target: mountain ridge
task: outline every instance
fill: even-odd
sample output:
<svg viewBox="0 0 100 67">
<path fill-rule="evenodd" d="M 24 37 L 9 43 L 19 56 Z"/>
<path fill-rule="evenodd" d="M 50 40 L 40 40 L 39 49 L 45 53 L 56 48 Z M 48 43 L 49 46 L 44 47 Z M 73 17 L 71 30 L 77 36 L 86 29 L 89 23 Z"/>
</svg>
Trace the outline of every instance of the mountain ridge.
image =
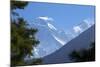
<svg viewBox="0 0 100 67">
<path fill-rule="evenodd" d="M 93 41 L 95 41 L 95 25 L 94 25 L 82 33 L 79 36 L 72 40 L 62 47 L 60 49 L 49 55 L 48 55 L 43 58 L 43 62 L 44 64 L 66 63 L 66 62 L 72 62 L 68 57 L 67 55 L 73 50 L 80 50 L 81 48 L 88 48 L 90 43 Z M 82 44 L 82 45 L 77 45 L 77 44 Z M 84 38 L 81 40 L 81 38 Z M 65 51 L 66 51 L 66 54 L 65 54 Z M 76 43 L 76 45 L 74 45 Z M 83 43 L 85 43 L 83 44 Z M 84 44 L 86 44 L 84 45 Z M 66 49 L 66 48 L 68 48 Z M 71 50 L 69 51 L 69 50 Z M 73 48 L 74 47 L 74 48 Z M 79 47 L 80 47 L 80 48 Z"/>
</svg>

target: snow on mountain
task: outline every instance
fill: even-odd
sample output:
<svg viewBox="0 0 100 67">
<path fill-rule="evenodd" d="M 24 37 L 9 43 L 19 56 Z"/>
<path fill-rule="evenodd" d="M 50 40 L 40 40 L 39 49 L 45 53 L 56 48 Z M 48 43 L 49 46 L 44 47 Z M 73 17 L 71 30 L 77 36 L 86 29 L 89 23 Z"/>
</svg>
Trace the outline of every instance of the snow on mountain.
<svg viewBox="0 0 100 67">
<path fill-rule="evenodd" d="M 35 51 L 39 53 L 38 54 L 34 53 L 37 54 L 34 56 L 40 55 L 38 56 L 43 57 L 55 51 L 61 47 L 63 46 L 61 45 L 63 45 L 67 42 L 62 41 L 65 39 L 63 38 L 61 38 L 61 34 L 58 33 L 59 30 L 53 25 L 49 22 L 53 22 L 53 19 L 52 18 L 44 17 L 39 17 L 37 18 L 36 18 L 33 24 L 33 27 L 38 29 L 38 31 L 36 35 L 36 37 L 40 42 L 40 44 L 36 47 L 37 51 Z M 67 35 L 63 36 L 62 34 L 62 37 L 65 37 Z"/>
<path fill-rule="evenodd" d="M 62 30 L 60 30 L 53 25 L 52 22 L 54 22 L 54 20 L 52 18 L 44 16 L 42 16 L 37 18 L 36 18 L 33 23 L 32 27 L 39 29 L 38 30 L 37 35 L 36 33 L 36 38 L 40 41 L 39 45 L 35 48 L 34 57 L 38 57 L 36 58 L 41 57 L 43 57 L 48 55 L 54 52 L 63 46 L 71 40 L 73 39 L 83 32 L 94 24 L 95 23 L 92 23 L 88 20 L 86 19 L 81 23 L 73 27 L 70 31 L 66 32 L 65 32 Z"/>
<path fill-rule="evenodd" d="M 57 28 L 55 28 L 52 24 L 48 23 L 48 26 L 50 29 L 57 30 Z"/>
<path fill-rule="evenodd" d="M 77 34 L 78 35 L 83 32 L 89 28 L 93 25 L 94 25 L 94 20 L 92 19 L 84 19 L 81 23 L 73 27 L 74 34 Z"/>
<path fill-rule="evenodd" d="M 50 22 L 53 22 L 53 19 L 48 17 L 38 17 L 36 21 L 35 19 L 36 23 L 35 21 L 36 24 L 34 25 L 43 27 L 48 30 L 49 30 L 50 33 L 56 41 L 57 41 L 62 45 L 66 44 L 70 37 L 69 38 L 63 30 L 59 30 Z"/>
<path fill-rule="evenodd" d="M 70 41 L 58 50 L 53 53 L 42 58 L 43 64 L 54 64 L 61 63 L 65 63 L 74 62 L 69 58 L 69 54 L 74 50 L 79 50 L 85 48 L 85 49 L 89 48 L 90 44 L 93 42 L 95 42 L 95 25 L 92 25 L 91 27 L 86 30 L 78 36 Z"/>
</svg>

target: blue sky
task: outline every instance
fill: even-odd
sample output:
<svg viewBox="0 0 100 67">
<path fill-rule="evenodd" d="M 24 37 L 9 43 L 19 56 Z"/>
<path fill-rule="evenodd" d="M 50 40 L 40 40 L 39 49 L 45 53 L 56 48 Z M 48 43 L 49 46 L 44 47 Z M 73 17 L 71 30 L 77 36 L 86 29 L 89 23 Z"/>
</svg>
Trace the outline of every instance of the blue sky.
<svg viewBox="0 0 100 67">
<path fill-rule="evenodd" d="M 82 22 L 83 20 L 88 18 L 93 19 L 95 18 L 95 8 L 94 6 L 84 5 L 80 5 L 66 4 L 62 4 L 48 3 L 34 2 L 30 2 L 27 7 L 26 6 L 24 10 L 20 10 L 18 9 L 15 11 L 17 12 L 21 15 L 20 16 L 25 18 L 25 21 L 26 19 L 29 23 L 33 23 L 35 18 L 42 16 L 46 16 L 50 17 L 54 19 L 54 23 L 53 24 L 57 27 L 66 31 L 66 30 L 71 28 L 76 25 Z"/>
</svg>

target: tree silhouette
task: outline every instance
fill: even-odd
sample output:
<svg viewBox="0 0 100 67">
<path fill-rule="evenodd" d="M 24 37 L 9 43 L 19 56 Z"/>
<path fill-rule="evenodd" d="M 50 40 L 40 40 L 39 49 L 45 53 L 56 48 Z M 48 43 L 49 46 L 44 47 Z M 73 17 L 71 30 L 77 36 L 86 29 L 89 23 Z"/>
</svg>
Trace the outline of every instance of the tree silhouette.
<svg viewBox="0 0 100 67">
<path fill-rule="evenodd" d="M 28 3 L 29 2 L 22 1 L 11 0 L 11 10 L 20 9 L 24 9 L 26 5 L 27 7 Z"/>
<path fill-rule="evenodd" d="M 89 49 L 83 49 L 79 51 L 74 50 L 69 56 L 71 60 L 75 61 L 76 62 L 82 62 L 91 61 L 95 61 L 95 43 L 94 42 L 92 43 L 91 44 Z"/>
<path fill-rule="evenodd" d="M 26 63 L 25 63 L 24 59 L 27 55 L 31 56 L 33 54 L 32 51 L 33 49 L 34 51 L 33 47 L 36 47 L 39 42 L 40 41 L 36 40 L 35 35 L 38 30 L 36 29 L 30 28 L 26 20 L 24 20 L 24 18 L 19 17 L 14 20 L 13 19 L 14 15 L 15 17 L 17 13 L 13 15 L 13 17 L 11 17 L 11 66 L 20 66 L 28 64 Z M 28 3 L 28 2 L 21 1 L 17 1 L 13 0 L 14 1 L 11 0 L 11 14 L 15 13 L 14 12 L 14 10 L 19 9 L 24 9 L 26 5 L 27 7 Z M 36 60 L 36 58 L 33 64 L 40 63 L 40 61 L 41 59 Z"/>
<path fill-rule="evenodd" d="M 20 65 L 24 63 L 24 60 L 25 56 L 30 55 L 32 55 L 33 45 L 34 47 L 40 42 L 36 40 L 34 36 L 36 34 L 37 30 L 38 29 L 27 28 L 26 23 L 22 18 L 19 18 L 17 21 L 16 23 L 16 21 L 12 23 L 11 24 L 11 60 L 13 65 L 18 65 L 16 64 Z"/>
</svg>

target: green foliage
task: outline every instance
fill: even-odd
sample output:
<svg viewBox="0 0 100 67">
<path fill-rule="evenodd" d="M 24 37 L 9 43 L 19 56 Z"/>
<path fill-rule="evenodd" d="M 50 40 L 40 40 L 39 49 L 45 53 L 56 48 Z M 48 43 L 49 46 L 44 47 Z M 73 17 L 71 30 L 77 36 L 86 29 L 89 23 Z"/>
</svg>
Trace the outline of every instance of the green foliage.
<svg viewBox="0 0 100 67">
<path fill-rule="evenodd" d="M 39 59 L 34 59 L 34 62 L 33 60 L 32 65 L 37 65 L 42 64 L 42 62 L 41 58 L 37 58 Z"/>
<path fill-rule="evenodd" d="M 15 16 L 20 14 L 17 14 L 19 13 L 13 12 L 17 9 L 24 9 L 25 7 L 26 5 L 27 7 L 28 2 L 20 1 L 11 0 L 11 16 L 12 14 L 11 21 L 11 65 L 12 67 L 17 66 L 24 65 L 28 64 L 24 61 L 24 59 L 28 54 L 29 56 L 32 55 L 32 51 L 34 50 L 33 47 L 36 47 L 39 42 L 40 41 L 36 40 L 35 35 L 38 30 L 36 29 L 30 28 L 27 22 L 27 21 L 24 20 L 24 18 L 20 18 L 19 15 L 18 18 L 17 17 L 15 21 L 13 18 Z M 42 62 L 40 60 L 42 59 L 38 59 L 34 61 L 33 64 L 38 64 Z"/>
<path fill-rule="evenodd" d="M 69 56 L 71 60 L 78 62 L 93 61 L 95 61 L 95 43 L 91 43 L 91 44 L 89 49 L 83 49 L 79 51 L 74 50 Z"/>
<path fill-rule="evenodd" d="M 40 42 L 36 40 L 34 35 L 36 34 L 37 30 L 37 29 L 28 28 L 25 20 L 21 18 L 18 19 L 18 20 L 11 23 L 11 60 L 13 65 L 18 64 L 19 65 L 24 63 L 24 57 L 27 55 L 32 55 L 33 45 L 34 47 Z"/>
<path fill-rule="evenodd" d="M 21 1 L 11 0 L 11 10 L 16 9 L 24 9 L 24 7 L 28 5 L 28 2 Z"/>
<path fill-rule="evenodd" d="M 30 64 L 26 64 L 29 65 L 38 65 L 42 64 L 42 59 L 40 58 L 36 58 L 32 59 L 32 60 Z"/>
<path fill-rule="evenodd" d="M 18 16 L 20 15 L 13 10 L 20 9 L 24 9 L 28 4 L 29 3 L 25 1 L 21 1 L 11 0 L 10 7 L 11 5 L 11 14 L 17 16 Z"/>
</svg>

